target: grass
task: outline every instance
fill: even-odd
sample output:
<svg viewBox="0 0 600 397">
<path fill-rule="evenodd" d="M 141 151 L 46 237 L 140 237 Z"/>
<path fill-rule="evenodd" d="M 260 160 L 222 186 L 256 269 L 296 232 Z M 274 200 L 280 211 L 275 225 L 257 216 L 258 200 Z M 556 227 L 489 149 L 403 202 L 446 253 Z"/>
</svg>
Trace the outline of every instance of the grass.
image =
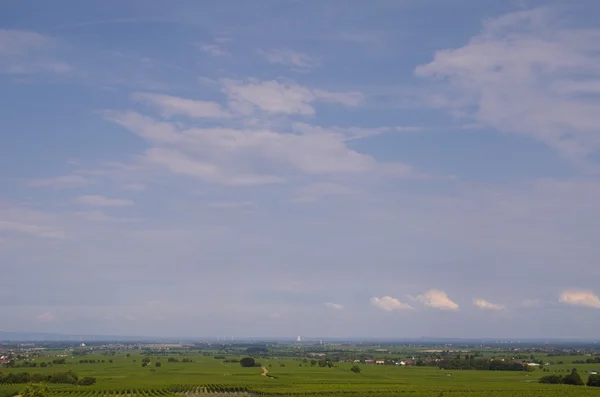
<svg viewBox="0 0 600 397">
<path fill-rule="evenodd" d="M 151 356 L 151 362 L 147 368 L 140 365 L 143 355 L 139 352 L 133 352 L 128 358 L 124 353 L 111 357 L 98 354 L 69 358 L 65 364 L 44 368 L 4 368 L 1 372 L 30 372 L 49 373 L 72 370 L 80 376 L 92 376 L 97 378 L 97 385 L 84 386 L 51 385 L 52 397 L 105 397 L 109 396 L 132 397 L 149 397 L 174 396 L 174 385 L 182 385 L 178 390 L 186 390 L 188 395 L 197 394 L 212 395 L 206 387 L 210 385 L 219 385 L 223 387 L 246 387 L 254 392 L 282 395 L 293 395 L 395 396 L 432 397 L 449 396 L 454 397 L 467 396 L 510 397 L 533 396 L 600 396 L 600 388 L 538 384 L 537 379 L 550 373 L 539 370 L 530 373 L 502 371 L 451 371 L 430 367 L 382 366 L 359 364 L 361 371 L 358 375 L 350 371 L 354 363 L 336 363 L 333 368 L 311 366 L 298 359 L 260 359 L 261 362 L 276 379 L 261 376 L 261 367 L 245 368 L 236 363 L 228 363 L 198 354 L 182 356 L 172 355 L 177 358 L 186 357 L 192 359 L 191 363 L 169 362 L 165 356 Z M 583 378 L 587 378 L 586 371 L 598 369 L 598 364 L 571 364 L 581 357 L 568 357 L 554 357 L 553 361 L 563 360 L 565 364 L 549 366 L 550 370 L 563 371 L 577 367 Z M 13 394 L 17 385 L 0 385 L 0 397 Z M 78 363 L 79 359 L 105 360 L 105 363 Z M 159 360 L 162 365 L 157 369 L 152 365 Z M 39 362 L 51 360 L 44 358 L 35 359 Z M 114 363 L 107 363 L 110 358 Z"/>
</svg>

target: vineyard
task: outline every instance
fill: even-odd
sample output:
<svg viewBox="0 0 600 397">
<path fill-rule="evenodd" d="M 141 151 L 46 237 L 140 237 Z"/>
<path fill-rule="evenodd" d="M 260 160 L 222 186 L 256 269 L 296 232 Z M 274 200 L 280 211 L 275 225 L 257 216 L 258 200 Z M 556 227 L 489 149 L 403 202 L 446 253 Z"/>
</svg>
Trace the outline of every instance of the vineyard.
<svg viewBox="0 0 600 397">
<path fill-rule="evenodd" d="M 99 389 L 87 390 L 80 388 L 51 390 L 51 397 L 170 397 L 182 396 L 187 397 L 211 396 L 216 395 L 236 395 L 240 396 L 252 394 L 247 387 L 215 384 L 210 384 L 206 385 L 175 385 L 163 388 L 141 388 L 105 389 Z"/>
<path fill-rule="evenodd" d="M 360 373 L 351 371 L 355 363 L 338 361 L 329 366 L 310 365 L 310 361 L 302 358 L 265 357 L 260 360 L 262 367 L 245 367 L 228 359 L 240 357 L 231 354 L 225 359 L 216 359 L 201 352 L 168 352 L 172 356 L 176 356 L 179 360 L 170 360 L 157 354 L 150 354 L 140 351 L 129 351 L 124 353 L 111 355 L 109 360 L 101 361 L 104 355 L 89 352 L 86 363 L 74 358 L 67 359 L 64 363 L 41 367 L 0 368 L 4 375 L 21 373 L 27 371 L 45 376 L 70 371 L 80 379 L 92 376 L 97 382 L 87 385 L 48 383 L 48 397 L 289 397 L 517 397 L 600 397 L 600 388 L 595 387 L 546 384 L 540 384 L 538 379 L 547 374 L 566 374 L 576 366 L 586 382 L 589 373 L 596 370 L 597 363 L 581 363 L 582 356 L 560 357 L 563 362 L 548 366 L 551 371 L 501 371 L 445 370 L 433 367 L 378 365 L 360 364 Z M 16 397 L 26 384 L 0 384 L 0 397 Z M 262 376 L 265 367 L 274 378 Z M 35 361 L 48 362 L 51 358 L 41 357 Z"/>
</svg>

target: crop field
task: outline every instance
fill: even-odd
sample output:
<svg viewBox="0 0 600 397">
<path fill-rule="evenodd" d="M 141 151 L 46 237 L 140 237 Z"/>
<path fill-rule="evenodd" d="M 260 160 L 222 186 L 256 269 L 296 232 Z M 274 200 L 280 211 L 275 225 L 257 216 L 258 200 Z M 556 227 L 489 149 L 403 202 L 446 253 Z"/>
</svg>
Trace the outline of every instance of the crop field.
<svg viewBox="0 0 600 397">
<path fill-rule="evenodd" d="M 335 362 L 331 368 L 308 364 L 305 358 L 259 358 L 260 366 L 245 368 L 238 363 L 216 358 L 196 352 L 181 352 L 177 354 L 178 362 L 168 362 L 169 355 L 149 355 L 139 351 L 131 351 L 110 356 L 94 353 L 81 357 L 67 357 L 65 364 L 31 368 L 0 368 L 3 374 L 27 371 L 43 374 L 49 374 L 59 371 L 74 371 L 80 378 L 88 376 L 96 377 L 96 383 L 89 386 L 50 384 L 50 397 L 209 397 L 269 395 L 276 396 L 379 396 L 450 397 L 472 396 L 503 397 L 547 396 L 552 397 L 567 396 L 589 396 L 600 397 L 600 388 L 581 386 L 538 384 L 539 377 L 551 373 L 564 373 L 576 367 L 585 380 L 589 371 L 598 369 L 599 364 L 572 364 L 578 357 L 561 357 L 562 364 L 549 365 L 546 372 L 536 370 L 532 372 L 508 371 L 445 370 L 434 367 L 358 364 L 361 372 L 357 373 L 350 370 L 356 364 L 348 362 Z M 5 384 L 0 386 L 0 397 L 15 396 L 23 385 Z M 49 361 L 44 357 L 37 357 L 31 361 Z M 239 360 L 242 356 L 230 356 L 226 359 Z M 83 357 L 89 362 L 81 363 Z M 149 362 L 142 366 L 143 359 Z M 183 357 L 188 362 L 180 362 Z"/>
</svg>

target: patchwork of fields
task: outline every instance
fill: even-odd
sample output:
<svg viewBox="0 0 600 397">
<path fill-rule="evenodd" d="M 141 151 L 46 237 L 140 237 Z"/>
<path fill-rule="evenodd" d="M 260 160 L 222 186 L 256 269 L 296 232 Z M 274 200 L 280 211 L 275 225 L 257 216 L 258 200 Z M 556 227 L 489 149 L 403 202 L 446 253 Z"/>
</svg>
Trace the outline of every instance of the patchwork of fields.
<svg viewBox="0 0 600 397">
<path fill-rule="evenodd" d="M 121 353 L 111 357 L 110 363 L 101 354 L 88 354 L 86 358 L 97 358 L 95 363 L 79 363 L 78 357 L 68 358 L 66 364 L 31 368 L 0 368 L 1 373 L 20 372 L 24 371 L 47 374 L 59 371 L 74 371 L 79 377 L 92 376 L 96 378 L 96 384 L 90 386 L 50 385 L 50 397 L 212 397 L 258 395 L 289 396 L 373 396 L 452 397 L 470 396 L 499 397 L 532 397 L 587 396 L 600 397 L 600 388 L 562 385 L 548 385 L 537 383 L 540 377 L 549 373 L 563 373 L 576 366 L 585 380 L 587 372 L 597 369 L 598 365 L 590 364 L 572 364 L 578 357 L 562 357 L 564 364 L 548 366 L 547 372 L 536 370 L 532 372 L 504 371 L 444 370 L 434 367 L 406 367 L 402 366 L 358 364 L 361 373 L 355 373 L 350 369 L 356 364 L 338 361 L 331 367 L 309 365 L 300 358 L 261 358 L 260 362 L 273 377 L 262 376 L 262 367 L 245 368 L 234 362 L 230 362 L 196 353 L 184 353 L 190 362 L 169 362 L 167 357 L 142 355 L 141 351 L 127 354 Z M 0 397 L 15 396 L 23 385 L 0 385 Z M 140 364 L 145 357 L 151 359 L 145 367 Z"/>
</svg>

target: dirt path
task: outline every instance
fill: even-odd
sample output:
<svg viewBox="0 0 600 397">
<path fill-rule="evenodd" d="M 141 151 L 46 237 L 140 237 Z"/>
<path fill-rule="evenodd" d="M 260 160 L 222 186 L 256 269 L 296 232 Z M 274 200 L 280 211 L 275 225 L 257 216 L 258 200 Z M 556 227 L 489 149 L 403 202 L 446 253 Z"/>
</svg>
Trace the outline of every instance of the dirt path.
<svg viewBox="0 0 600 397">
<path fill-rule="evenodd" d="M 262 368 L 262 374 L 260 375 L 264 376 L 268 376 L 268 372 L 269 372 L 267 368 L 263 366 L 264 367 L 260 367 Z"/>
</svg>

